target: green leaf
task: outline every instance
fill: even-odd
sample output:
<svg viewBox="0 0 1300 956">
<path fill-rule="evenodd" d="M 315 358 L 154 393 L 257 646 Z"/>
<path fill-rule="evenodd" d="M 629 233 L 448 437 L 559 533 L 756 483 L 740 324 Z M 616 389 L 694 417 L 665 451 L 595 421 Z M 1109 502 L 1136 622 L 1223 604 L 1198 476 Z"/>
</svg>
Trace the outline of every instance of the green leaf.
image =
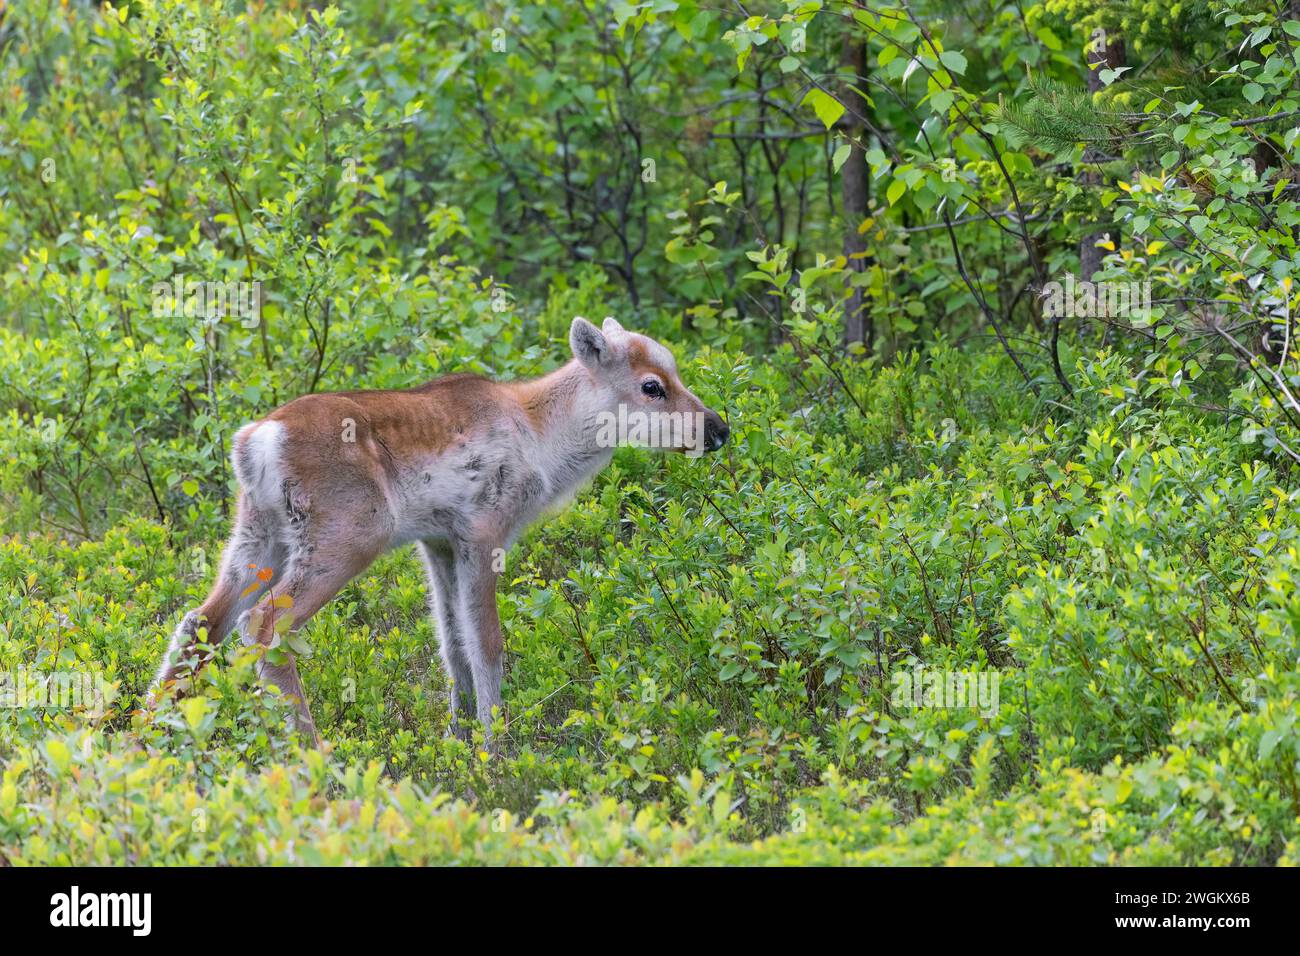
<svg viewBox="0 0 1300 956">
<path fill-rule="evenodd" d="M 1132 68 L 1128 67 L 1118 67 L 1116 68 L 1103 68 L 1099 70 L 1098 76 L 1103 85 L 1108 87 L 1125 72 Z"/>
<path fill-rule="evenodd" d="M 1044 26 L 1037 29 L 1036 34 L 1040 41 L 1051 51 L 1059 51 L 1063 49 L 1063 45 L 1061 41 L 1052 30 Z"/>
<path fill-rule="evenodd" d="M 208 712 L 209 702 L 206 697 L 196 696 L 198 697 L 188 697 L 181 701 L 180 704 L 187 726 L 191 732 L 197 731 Z"/>
<path fill-rule="evenodd" d="M 940 60 L 943 65 L 951 71 L 959 75 L 964 75 L 967 67 L 967 60 L 965 56 L 959 52 L 954 50 L 945 50 L 940 55 Z"/>
<path fill-rule="evenodd" d="M 836 99 L 818 88 L 812 88 L 805 96 L 800 105 L 811 104 L 818 117 L 828 130 L 838 121 L 845 111 L 844 106 Z"/>
<path fill-rule="evenodd" d="M 1261 761 L 1267 760 L 1280 741 L 1282 736 L 1282 730 L 1278 728 L 1274 728 L 1261 735 L 1258 751 L 1258 756 Z"/>
<path fill-rule="evenodd" d="M 907 188 L 905 181 L 900 178 L 895 178 L 888 187 L 886 193 L 887 200 L 891 206 L 895 204 L 900 197 L 906 192 Z"/>
<path fill-rule="evenodd" d="M 1243 94 L 1245 98 L 1249 103 L 1254 104 L 1258 103 L 1265 95 L 1265 90 L 1259 83 L 1251 82 L 1246 84 L 1243 90 Z"/>
<path fill-rule="evenodd" d="M 851 153 L 853 147 L 849 144 L 842 144 L 835 152 L 832 158 L 833 168 L 837 174 Z"/>
<path fill-rule="evenodd" d="M 954 93 L 950 90 L 943 90 L 932 95 L 929 102 L 932 109 L 936 114 L 945 114 L 951 107 L 956 98 Z"/>
<path fill-rule="evenodd" d="M 70 762 L 71 756 L 70 750 L 62 740 L 56 739 L 48 739 L 45 748 L 52 767 L 58 776 L 65 772 Z"/>
</svg>

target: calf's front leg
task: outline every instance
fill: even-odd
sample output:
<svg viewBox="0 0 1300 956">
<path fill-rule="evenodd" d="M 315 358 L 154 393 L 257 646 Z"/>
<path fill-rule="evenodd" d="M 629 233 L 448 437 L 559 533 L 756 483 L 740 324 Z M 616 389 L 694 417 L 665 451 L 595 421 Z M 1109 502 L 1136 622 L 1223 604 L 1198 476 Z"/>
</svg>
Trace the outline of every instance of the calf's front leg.
<svg viewBox="0 0 1300 956">
<path fill-rule="evenodd" d="M 496 601 L 497 572 L 499 549 L 496 545 L 469 544 L 457 549 L 456 564 L 457 616 L 465 654 L 468 658 L 474 686 L 477 718 L 490 733 L 493 707 L 500 707 L 503 669 L 503 641 Z"/>
<path fill-rule="evenodd" d="M 457 612 L 456 561 L 452 549 L 442 542 L 428 541 L 422 543 L 421 548 L 428 572 L 430 587 L 430 600 L 439 644 L 449 684 L 449 700 L 451 732 L 457 736 L 464 736 L 460 717 L 474 714 L 473 699 L 474 689 L 472 671 L 464 649 L 465 637 L 461 632 Z"/>
</svg>

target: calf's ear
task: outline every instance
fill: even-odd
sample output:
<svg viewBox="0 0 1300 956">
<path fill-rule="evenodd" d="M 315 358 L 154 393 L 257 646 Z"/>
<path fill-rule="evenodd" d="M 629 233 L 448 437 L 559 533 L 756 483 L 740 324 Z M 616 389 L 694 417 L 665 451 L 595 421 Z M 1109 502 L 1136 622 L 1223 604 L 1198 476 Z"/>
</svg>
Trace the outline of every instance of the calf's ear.
<svg viewBox="0 0 1300 956">
<path fill-rule="evenodd" d="M 605 335 L 590 322 L 582 317 L 575 317 L 571 325 L 569 338 L 573 355 L 585 366 L 595 370 L 610 359 L 610 345 Z"/>
</svg>

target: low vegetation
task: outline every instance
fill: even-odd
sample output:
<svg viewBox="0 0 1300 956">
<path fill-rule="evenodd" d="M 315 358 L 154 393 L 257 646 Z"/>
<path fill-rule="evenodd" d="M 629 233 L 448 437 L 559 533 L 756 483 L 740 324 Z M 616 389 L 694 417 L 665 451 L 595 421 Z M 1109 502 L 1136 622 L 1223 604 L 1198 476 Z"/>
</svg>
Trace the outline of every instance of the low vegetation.
<svg viewBox="0 0 1300 956">
<path fill-rule="evenodd" d="M 766 5 L 752 16 L 683 4 L 359 3 L 349 10 L 156 1 L 0 7 L 0 211 L 0 703 L 0 777 L 0 864 L 1293 864 L 1300 861 L 1300 588 L 1293 298 L 1298 22 L 1248 2 L 1045 4 L 967 13 L 950 3 Z M 254 652 L 230 643 L 188 696 L 146 711 L 142 701 L 174 623 L 208 592 L 233 502 L 229 436 L 279 402 L 308 391 L 412 386 L 454 369 L 506 377 L 539 374 L 566 360 L 568 319 L 609 314 L 676 347 L 683 378 L 733 429 L 725 451 L 702 459 L 625 449 L 570 508 L 529 533 L 509 554 L 500 600 L 508 663 L 495 745 L 453 737 L 421 564 L 408 549 L 386 556 L 308 623 L 300 666 L 324 748 L 289 731 L 287 702 L 254 679 Z M 1155 284 L 1150 315 L 1101 319 L 1044 314 L 1040 280 L 1079 268 L 1081 244 L 1106 280 Z M 260 313 L 169 305 L 157 287 L 176 279 L 261 283 Z M 872 104 L 853 127 L 836 73 L 842 40 L 861 43 Z M 1128 37 L 1135 78 L 1115 60 L 1091 93 L 1085 46 L 1094 27 Z M 874 186 L 861 217 L 838 189 L 854 163 Z M 625 135 L 634 127 L 658 162 L 651 181 Z M 925 132 L 953 163 L 920 156 Z"/>
</svg>

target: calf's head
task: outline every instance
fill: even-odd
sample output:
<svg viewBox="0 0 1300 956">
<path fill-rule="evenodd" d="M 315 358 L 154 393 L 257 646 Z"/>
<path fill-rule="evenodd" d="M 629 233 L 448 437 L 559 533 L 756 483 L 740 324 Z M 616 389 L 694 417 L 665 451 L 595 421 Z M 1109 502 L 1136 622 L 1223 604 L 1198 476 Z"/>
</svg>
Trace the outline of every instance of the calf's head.
<svg viewBox="0 0 1300 956">
<path fill-rule="evenodd" d="M 570 331 L 570 343 L 574 356 L 588 372 L 594 382 L 610 399 L 601 414 L 610 444 L 631 444 L 693 454 L 716 451 L 724 446 L 730 434 L 729 426 L 717 412 L 704 405 L 681 381 L 673 355 L 667 348 L 645 335 L 625 330 L 613 317 L 605 319 L 601 328 L 580 317 L 574 319 Z"/>
</svg>

